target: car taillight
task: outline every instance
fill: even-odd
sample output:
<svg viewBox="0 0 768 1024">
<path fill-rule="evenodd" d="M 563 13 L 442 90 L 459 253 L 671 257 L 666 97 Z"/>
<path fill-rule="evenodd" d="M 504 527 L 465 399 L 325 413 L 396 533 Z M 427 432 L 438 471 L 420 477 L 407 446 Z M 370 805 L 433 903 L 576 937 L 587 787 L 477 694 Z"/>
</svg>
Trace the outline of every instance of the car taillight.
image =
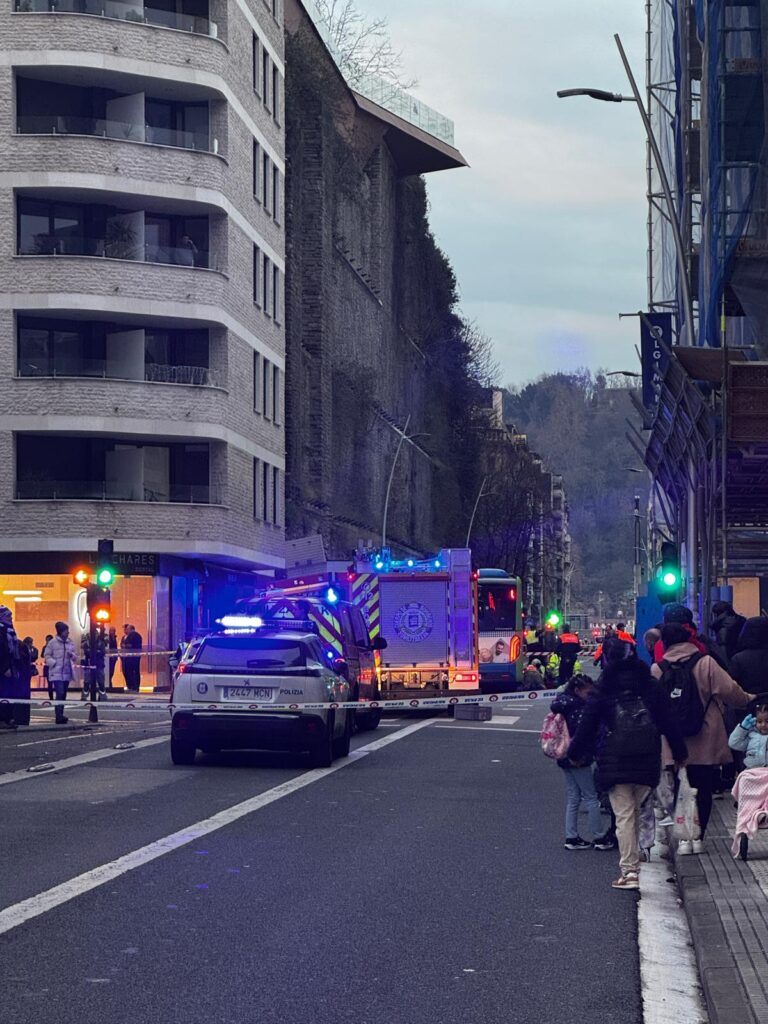
<svg viewBox="0 0 768 1024">
<path fill-rule="evenodd" d="M 478 679 L 477 673 L 473 672 L 457 672 L 454 678 L 457 683 L 477 683 Z"/>
</svg>

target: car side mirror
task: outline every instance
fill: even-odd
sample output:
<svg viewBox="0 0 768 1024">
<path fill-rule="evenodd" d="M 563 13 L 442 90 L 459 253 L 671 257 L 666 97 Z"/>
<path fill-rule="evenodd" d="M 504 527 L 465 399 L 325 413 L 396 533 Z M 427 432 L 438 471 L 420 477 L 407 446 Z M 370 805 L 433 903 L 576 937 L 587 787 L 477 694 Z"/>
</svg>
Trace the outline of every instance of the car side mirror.
<svg viewBox="0 0 768 1024">
<path fill-rule="evenodd" d="M 370 649 L 373 651 L 382 651 L 388 647 L 388 643 L 386 639 L 379 635 L 371 640 L 371 645 Z"/>
<path fill-rule="evenodd" d="M 332 665 L 334 671 L 345 678 L 348 677 L 349 670 L 347 661 L 344 658 L 338 657 L 333 660 Z"/>
</svg>

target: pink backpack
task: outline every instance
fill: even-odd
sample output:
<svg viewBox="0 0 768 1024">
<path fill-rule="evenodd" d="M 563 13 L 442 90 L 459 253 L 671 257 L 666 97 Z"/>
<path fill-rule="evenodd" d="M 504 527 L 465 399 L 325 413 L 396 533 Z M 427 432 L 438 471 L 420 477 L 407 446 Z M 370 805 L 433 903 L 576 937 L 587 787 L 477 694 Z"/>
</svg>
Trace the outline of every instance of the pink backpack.
<svg viewBox="0 0 768 1024">
<path fill-rule="evenodd" d="M 542 751 L 547 757 L 557 760 L 566 756 L 571 740 L 566 720 L 562 714 L 550 712 L 545 716 L 540 737 L 540 743 Z"/>
</svg>

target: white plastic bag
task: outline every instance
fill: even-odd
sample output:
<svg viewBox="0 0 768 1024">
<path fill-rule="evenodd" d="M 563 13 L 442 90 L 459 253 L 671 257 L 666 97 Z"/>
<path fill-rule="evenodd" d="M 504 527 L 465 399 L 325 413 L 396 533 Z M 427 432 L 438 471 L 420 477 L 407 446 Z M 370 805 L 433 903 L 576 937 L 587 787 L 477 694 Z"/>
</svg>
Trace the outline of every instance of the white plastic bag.
<svg viewBox="0 0 768 1024">
<path fill-rule="evenodd" d="M 690 786 L 686 769 L 681 768 L 678 775 L 679 785 L 677 797 L 675 804 L 673 834 L 678 840 L 692 840 L 700 838 L 700 826 L 696 801 L 697 791 Z"/>
</svg>

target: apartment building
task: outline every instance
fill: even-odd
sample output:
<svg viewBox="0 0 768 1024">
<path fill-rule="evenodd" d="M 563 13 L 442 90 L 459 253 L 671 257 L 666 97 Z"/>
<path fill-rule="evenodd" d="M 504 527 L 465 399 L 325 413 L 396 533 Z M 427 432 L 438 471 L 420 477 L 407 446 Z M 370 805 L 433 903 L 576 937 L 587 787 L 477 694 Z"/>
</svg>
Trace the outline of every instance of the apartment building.
<svg viewBox="0 0 768 1024">
<path fill-rule="evenodd" d="M 282 566 L 284 527 L 284 88 L 282 0 L 8 0 L 0 13 L 0 150 L 0 587 L 0 601 L 14 608 L 18 632 L 40 642 L 56 619 L 70 620 L 74 633 L 85 624 L 81 593 L 71 584 L 71 567 L 94 556 L 97 538 L 113 539 L 119 576 L 113 591 L 114 623 L 133 622 L 148 644 L 162 649 L 202 625 L 251 585 L 253 572 Z M 145 681 L 163 683 L 164 658 L 146 662 Z"/>
</svg>

